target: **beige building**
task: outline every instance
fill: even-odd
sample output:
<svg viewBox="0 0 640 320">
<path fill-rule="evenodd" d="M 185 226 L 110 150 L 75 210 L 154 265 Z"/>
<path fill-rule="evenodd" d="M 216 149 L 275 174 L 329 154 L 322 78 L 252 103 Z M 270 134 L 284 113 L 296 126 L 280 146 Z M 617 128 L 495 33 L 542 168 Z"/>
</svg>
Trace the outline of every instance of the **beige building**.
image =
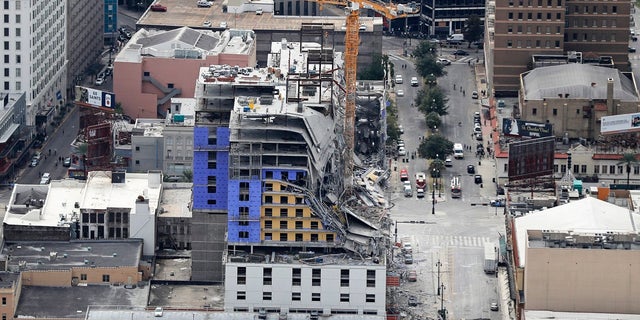
<svg viewBox="0 0 640 320">
<path fill-rule="evenodd" d="M 525 120 L 552 124 L 554 135 L 560 137 L 594 139 L 598 137 L 600 130 L 600 119 L 604 116 L 639 112 L 640 100 L 635 82 L 631 74 L 625 74 L 614 68 L 609 68 L 584 64 L 570 63 L 566 64 L 537 68 L 521 74 L 521 88 L 519 96 L 520 112 L 520 118 Z"/>
<path fill-rule="evenodd" d="M 67 78 L 67 98 L 70 98 L 74 91 L 72 89 L 76 84 L 80 84 L 89 67 L 99 59 L 104 47 L 103 33 L 104 35 L 104 1 L 69 0 L 67 3 L 67 12 L 66 16 L 67 20 L 67 52 L 68 67 Z"/>
<path fill-rule="evenodd" d="M 599 56 L 610 56 L 614 61 L 615 66 L 622 70 L 628 70 L 627 48 L 629 37 L 630 2 L 626 1 L 599 2 L 591 0 L 587 1 L 537 0 L 493 0 L 487 2 L 486 33 L 486 56 L 489 86 L 495 95 L 515 95 L 519 88 L 519 75 L 529 70 L 533 55 L 561 55 L 569 51 L 589 52 Z"/>
<path fill-rule="evenodd" d="M 640 279 L 636 267 L 640 262 L 640 245 L 634 240 L 638 238 L 637 230 L 640 226 L 640 216 L 631 212 L 629 208 L 619 206 L 591 197 L 586 198 L 563 205 L 517 217 L 513 220 L 512 237 L 514 251 L 513 256 L 517 305 L 521 320 L 524 319 L 527 311 L 539 311 L 544 310 L 554 312 L 637 314 L 640 310 Z"/>
</svg>

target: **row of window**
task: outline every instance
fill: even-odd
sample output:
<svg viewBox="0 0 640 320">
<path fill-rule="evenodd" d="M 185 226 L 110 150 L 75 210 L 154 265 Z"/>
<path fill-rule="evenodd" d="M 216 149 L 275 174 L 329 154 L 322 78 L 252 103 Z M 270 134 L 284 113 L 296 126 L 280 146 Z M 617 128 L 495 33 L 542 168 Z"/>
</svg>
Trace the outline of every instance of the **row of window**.
<svg viewBox="0 0 640 320">
<path fill-rule="evenodd" d="M 102 282 L 110 282 L 110 276 L 111 275 L 106 274 L 102 275 Z M 87 274 L 81 274 L 80 276 L 80 280 L 83 281 L 87 281 L 88 277 L 87 278 Z"/>
<path fill-rule="evenodd" d="M 302 282 L 302 268 L 291 268 L 291 274 L 292 286 L 301 286 Z M 237 285 L 246 285 L 247 277 L 247 271 L 246 267 L 237 267 Z M 366 287 L 374 288 L 376 285 L 376 270 L 366 270 Z M 322 281 L 322 269 L 313 268 L 312 271 L 312 286 L 320 286 Z M 340 286 L 343 287 L 348 287 L 350 283 L 349 278 L 351 269 L 341 269 Z M 263 268 L 263 285 L 272 285 L 272 268 Z"/>
<path fill-rule="evenodd" d="M 291 301 L 302 301 L 302 292 L 292 292 L 291 297 Z M 350 302 L 350 293 L 340 293 L 340 302 L 346 302 L 346 303 Z M 262 301 L 272 301 L 273 296 L 272 292 L 263 292 Z M 375 298 L 375 294 L 365 294 L 365 302 L 370 303 L 375 303 L 376 299 Z M 311 301 L 316 302 L 321 302 L 321 293 L 311 293 Z M 246 300 L 246 291 L 238 291 L 236 297 L 237 300 Z"/>
<path fill-rule="evenodd" d="M 515 43 L 515 47 L 518 48 L 523 48 L 523 43 L 525 48 L 531 48 L 534 44 L 535 42 L 535 47 L 538 48 L 552 48 L 552 44 L 553 44 L 553 48 L 560 48 L 560 41 L 558 40 L 552 42 L 551 40 L 544 40 L 544 45 L 542 41 L 542 40 L 529 40 L 517 40 Z M 508 40 L 507 41 L 507 48 L 513 48 L 514 46 L 514 41 L 510 39 Z"/>
<path fill-rule="evenodd" d="M 617 20 L 615 19 L 607 20 L 609 19 L 590 19 L 584 18 L 586 19 L 569 19 L 567 22 L 567 27 L 571 26 L 575 28 L 586 27 L 591 27 L 595 28 L 602 27 L 608 27 L 617 28 Z M 626 33 L 626 30 L 623 31 Z"/>
<path fill-rule="evenodd" d="M 279 229 L 283 229 L 284 230 L 289 229 L 289 222 L 291 221 L 283 220 L 279 222 Z M 265 220 L 264 223 L 264 229 L 273 229 L 273 221 L 271 220 Z M 317 221 L 311 221 L 310 224 L 310 230 L 318 230 L 319 226 L 319 222 Z M 303 221 L 294 221 L 295 223 L 295 229 L 298 230 L 304 229 L 303 225 Z"/>
<path fill-rule="evenodd" d="M 293 208 L 295 210 L 290 210 L 291 208 L 279 208 L 279 215 L 275 215 L 273 214 L 274 208 L 264 208 L 264 216 L 267 217 L 293 217 L 300 218 L 304 217 L 304 209 L 302 208 Z M 289 216 L 289 213 L 293 213 L 294 215 Z"/>
<path fill-rule="evenodd" d="M 287 313 L 296 314 L 323 314 L 323 310 L 310 309 L 296 308 L 289 308 Z M 273 313 L 277 314 L 281 312 L 281 308 L 273 307 L 258 308 L 254 307 L 252 312 L 260 312 L 264 311 L 268 313 Z M 331 309 L 331 314 L 358 314 L 358 310 L 348 309 Z M 234 307 L 233 312 L 249 312 L 249 308 L 245 307 Z M 379 314 L 377 310 L 363 310 L 362 313 L 364 315 L 375 315 Z"/>
<path fill-rule="evenodd" d="M 593 174 L 626 174 L 626 165 L 593 165 Z M 572 170 L 573 173 L 578 174 L 588 174 L 587 170 L 589 166 L 585 165 L 574 164 Z M 567 170 L 567 165 L 563 164 L 559 165 L 554 163 L 554 173 L 565 173 Z M 631 174 L 636 175 L 640 175 L 640 166 L 631 166 Z M 508 172 L 508 165 L 504 163 L 504 172 Z"/>
<path fill-rule="evenodd" d="M 125 224 L 129 223 L 129 213 L 125 212 L 108 212 L 107 217 L 107 221 L 110 223 L 125 223 Z M 105 223 L 105 213 L 88 213 L 84 212 L 86 213 L 82 213 L 82 223 Z"/>
<path fill-rule="evenodd" d="M 552 27 L 550 26 L 546 26 L 543 30 L 543 26 L 535 26 L 535 31 L 533 28 L 534 26 L 527 24 L 526 27 L 526 33 L 529 34 L 551 34 L 552 32 Z M 516 25 L 515 27 L 516 31 L 515 33 L 519 34 L 523 33 L 524 27 L 524 25 Z M 514 33 L 514 27 L 513 25 L 508 25 L 507 28 L 507 32 L 510 34 Z M 556 26 L 555 29 L 555 34 L 561 34 L 562 30 L 560 26 Z"/>
<path fill-rule="evenodd" d="M 279 241 L 291 241 L 300 242 L 304 241 L 304 235 L 300 233 L 290 234 L 286 232 L 279 232 Z M 319 242 L 320 238 L 319 234 L 311 233 L 308 241 L 313 242 Z M 325 237 L 325 242 L 334 242 L 334 235 L 329 233 L 324 235 Z M 264 235 L 266 241 L 274 240 L 273 234 L 267 231 Z M 246 237 L 248 239 L 248 233 Z"/>
<path fill-rule="evenodd" d="M 526 0 L 526 6 L 528 7 L 532 7 L 537 4 L 537 7 L 542 7 L 545 3 L 547 7 L 551 7 L 555 4 L 553 4 L 553 0 L 545 0 L 547 1 L 541 0 Z M 518 0 L 518 6 L 522 7 L 523 6 L 525 5 L 525 0 Z M 556 0 L 555 6 L 560 7 L 562 6 L 562 0 Z M 514 0 L 509 0 L 509 6 L 514 6 Z"/>
</svg>

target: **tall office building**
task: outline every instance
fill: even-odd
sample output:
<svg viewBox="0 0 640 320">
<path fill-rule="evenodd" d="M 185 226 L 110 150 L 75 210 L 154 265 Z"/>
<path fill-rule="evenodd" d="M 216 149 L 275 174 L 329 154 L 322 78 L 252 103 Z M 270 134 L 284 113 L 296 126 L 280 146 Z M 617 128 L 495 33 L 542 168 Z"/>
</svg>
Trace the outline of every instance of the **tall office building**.
<svg viewBox="0 0 640 320">
<path fill-rule="evenodd" d="M 37 113 L 52 117 L 58 106 L 64 102 L 63 95 L 66 88 L 66 70 L 67 66 L 66 55 L 66 1 L 30 0 L 2 0 L 2 25 L 3 33 L 2 68 L 1 81 L 3 90 L 17 92 L 23 91 L 27 92 L 27 114 L 26 121 L 28 126 L 34 126 Z"/>
<path fill-rule="evenodd" d="M 68 83 L 67 96 L 69 100 L 74 93 L 73 87 L 81 82 L 83 75 L 87 72 L 87 68 L 97 61 L 103 49 L 103 21 L 104 15 L 103 2 L 99 1 L 73 0 L 67 0 L 67 48 L 71 48 L 68 52 L 68 62 L 67 83 Z M 82 50 L 76 50 L 76 48 L 82 48 Z"/>
<path fill-rule="evenodd" d="M 442 38 L 455 33 L 461 33 L 469 16 L 476 15 L 484 20 L 485 12 L 485 0 L 457 0 L 449 1 L 423 0 L 418 28 L 420 32 L 427 33 L 430 35 Z M 414 24 L 412 31 L 417 30 Z"/>
<path fill-rule="evenodd" d="M 582 52 L 582 56 L 608 56 L 612 58 L 615 67 L 624 71 L 628 69 L 627 47 L 629 38 L 630 1 L 603 1 L 591 0 L 587 1 L 539 0 L 492 0 L 487 3 L 485 52 L 488 65 L 488 75 L 491 87 L 496 95 L 516 95 L 520 87 L 519 75 L 530 69 L 533 55 L 562 55 L 572 51 Z"/>
</svg>

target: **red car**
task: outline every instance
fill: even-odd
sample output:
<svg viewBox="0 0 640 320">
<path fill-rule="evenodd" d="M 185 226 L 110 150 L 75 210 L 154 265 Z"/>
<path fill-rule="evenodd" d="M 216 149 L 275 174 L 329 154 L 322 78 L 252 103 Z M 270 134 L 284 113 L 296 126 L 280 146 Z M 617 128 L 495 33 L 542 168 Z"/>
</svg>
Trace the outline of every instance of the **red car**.
<svg viewBox="0 0 640 320">
<path fill-rule="evenodd" d="M 408 181 L 409 179 L 408 173 L 407 169 L 401 169 L 400 174 L 400 180 L 403 181 Z"/>
<path fill-rule="evenodd" d="M 151 11 L 164 12 L 168 11 L 167 10 L 167 7 L 160 4 L 155 4 L 150 7 L 151 9 Z"/>
</svg>

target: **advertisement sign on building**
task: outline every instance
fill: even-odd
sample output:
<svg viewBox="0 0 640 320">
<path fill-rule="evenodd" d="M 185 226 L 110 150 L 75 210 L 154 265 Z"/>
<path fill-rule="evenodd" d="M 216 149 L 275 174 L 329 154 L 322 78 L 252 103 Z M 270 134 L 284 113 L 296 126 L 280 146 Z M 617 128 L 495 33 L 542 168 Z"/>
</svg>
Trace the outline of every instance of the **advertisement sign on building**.
<svg viewBox="0 0 640 320">
<path fill-rule="evenodd" d="M 547 137 L 553 135 L 552 125 L 547 123 L 541 123 L 521 120 L 515 119 L 511 119 L 503 118 L 503 122 L 502 126 L 504 135 L 514 136 L 529 137 Z"/>
<path fill-rule="evenodd" d="M 510 143 L 509 147 L 508 178 L 509 182 L 549 175 L 553 173 L 555 146 L 555 137 L 545 137 Z"/>
<path fill-rule="evenodd" d="M 631 114 L 627 114 L 608 116 L 603 116 L 601 119 L 601 134 L 611 134 L 623 132 L 633 132 L 640 131 L 640 113 L 635 113 Z"/>
<path fill-rule="evenodd" d="M 115 94 L 110 92 L 103 91 L 91 88 L 79 86 L 75 87 L 76 98 L 75 102 L 80 105 L 90 107 L 98 107 L 110 109 L 115 109 Z"/>
</svg>

